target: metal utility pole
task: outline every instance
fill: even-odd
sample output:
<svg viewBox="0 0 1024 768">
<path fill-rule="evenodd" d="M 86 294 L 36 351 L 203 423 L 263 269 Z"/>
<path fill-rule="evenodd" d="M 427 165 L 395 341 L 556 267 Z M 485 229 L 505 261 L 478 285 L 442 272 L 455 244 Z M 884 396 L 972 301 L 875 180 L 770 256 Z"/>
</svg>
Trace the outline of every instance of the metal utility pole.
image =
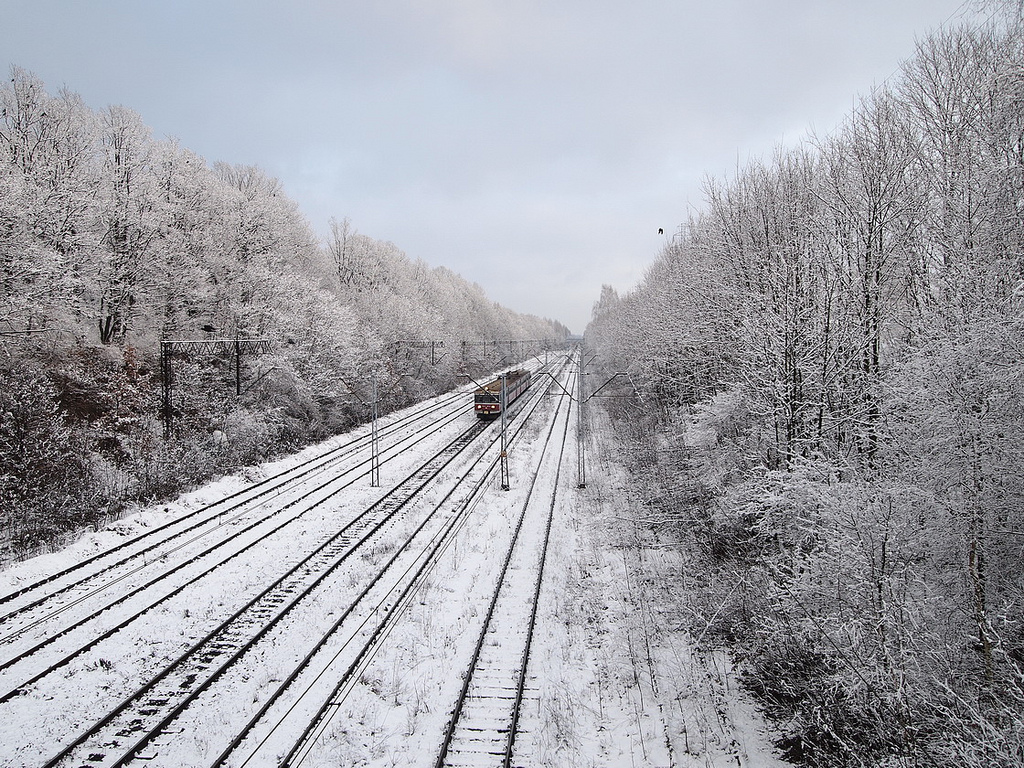
<svg viewBox="0 0 1024 768">
<path fill-rule="evenodd" d="M 376 371 L 373 376 L 372 426 L 371 427 L 371 460 L 370 481 L 371 487 L 380 487 L 380 462 L 379 443 L 378 420 L 379 411 L 378 402 L 378 379 Z"/>
<path fill-rule="evenodd" d="M 160 364 L 162 387 L 162 405 L 161 409 L 163 424 L 163 436 L 166 441 L 172 437 L 173 423 L 173 373 L 171 359 L 171 342 L 160 341 Z"/>
<path fill-rule="evenodd" d="M 501 419 L 501 444 L 500 461 L 501 489 L 506 491 L 510 489 L 510 483 L 507 456 L 506 428 L 507 392 L 507 374 L 500 374 L 501 387 L 499 396 Z"/>
<path fill-rule="evenodd" d="M 586 400 L 584 387 L 585 363 L 584 351 L 581 344 L 579 351 L 578 382 L 577 402 L 578 406 L 577 421 L 577 446 L 578 462 L 577 466 L 578 478 L 578 488 L 586 488 L 585 443 L 585 434 L 586 412 L 585 408 Z"/>
<path fill-rule="evenodd" d="M 236 336 L 234 340 L 235 360 L 235 374 L 236 396 L 240 396 L 242 392 L 241 385 L 241 340 Z"/>
<path fill-rule="evenodd" d="M 356 399 L 360 405 L 366 408 L 370 417 L 371 431 L 371 442 L 370 483 L 372 487 L 380 487 L 380 475 L 381 459 L 379 418 L 381 414 L 381 398 L 387 395 L 400 384 L 398 380 L 387 389 L 381 391 L 379 371 L 374 370 L 371 377 L 371 393 L 365 397 L 360 394 L 360 390 L 365 391 L 365 384 L 358 389 L 344 379 L 338 377 L 339 381 L 343 384 Z M 396 372 L 397 377 L 407 376 L 408 372 Z"/>
</svg>

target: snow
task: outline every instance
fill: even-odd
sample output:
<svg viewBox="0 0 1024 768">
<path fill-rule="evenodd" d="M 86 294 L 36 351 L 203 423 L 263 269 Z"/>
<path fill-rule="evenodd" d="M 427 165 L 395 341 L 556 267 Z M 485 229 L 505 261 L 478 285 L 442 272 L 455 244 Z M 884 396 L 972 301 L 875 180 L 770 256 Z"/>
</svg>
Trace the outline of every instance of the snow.
<svg viewBox="0 0 1024 768">
<path fill-rule="evenodd" d="M 738 683 L 726 655 L 699 653 L 676 617 L 685 615 L 684 559 L 641 525 L 626 473 L 614 455 L 614 436 L 600 409 L 591 407 L 586 488 L 576 488 L 573 428 L 556 490 L 554 462 L 545 462 L 533 492 L 539 499 L 557 499 L 517 748 L 517 766 L 730 766 L 776 768 L 785 765 L 772 751 L 773 736 Z M 426 579 L 400 608 L 388 633 L 365 659 L 302 765 L 432 766 L 505 550 L 522 507 L 547 428 L 530 422 L 508 454 L 512 490 L 502 491 L 493 475 L 452 539 L 430 566 Z M 303 521 L 301 531 L 270 538 L 263 547 L 174 598 L 0 708 L 0 764 L 41 764 L 77 733 L 241 603 L 352 509 L 360 508 L 382 493 L 362 478 L 334 504 L 323 504 Z M 331 590 L 322 591 L 289 626 L 277 628 L 175 723 L 172 731 L 147 748 L 148 765 L 211 765 L 238 724 L 248 719 L 335 619 L 346 598 L 413 530 L 413 516 L 395 523 Z M 376 587 L 363 611 L 367 623 L 347 636 L 330 638 L 295 686 L 311 693 L 299 702 L 284 697 L 227 765 L 274 765 L 330 688 L 330 674 L 348 667 L 361 637 L 403 581 L 399 578 Z M 68 549 L 16 564 L 0 574 L 0 595 L 150 528 L 353 439 L 350 433 L 239 477 L 225 478 L 170 503 L 143 509 L 103 531 L 88 533 Z M 432 441 L 409 450 L 381 471 L 385 487 L 431 451 Z M 447 468 L 430 494 L 437 501 L 468 470 L 463 462 Z M 440 524 L 424 531 L 406 562 L 409 569 L 425 555 Z M 123 620 L 131 610 L 128 602 L 110 611 L 109 625 Z M 451 429 L 464 428 L 475 419 L 468 408 Z M 540 409 L 552 413 L 554 395 Z"/>
</svg>

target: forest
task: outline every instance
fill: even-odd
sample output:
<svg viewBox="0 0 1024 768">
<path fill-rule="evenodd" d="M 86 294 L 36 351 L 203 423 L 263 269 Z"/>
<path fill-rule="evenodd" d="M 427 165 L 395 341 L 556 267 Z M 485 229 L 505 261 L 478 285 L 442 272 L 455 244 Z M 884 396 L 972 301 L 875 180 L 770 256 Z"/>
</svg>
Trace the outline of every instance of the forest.
<svg viewBox="0 0 1024 768">
<path fill-rule="evenodd" d="M 859 101 L 838 126 L 705 182 L 705 202 L 670 239 L 639 285 L 623 295 L 606 285 L 585 336 L 604 377 L 614 376 L 619 398 L 609 399 L 651 527 L 670 545 L 692 553 L 693 565 L 678 585 L 694 594 L 692 615 L 671 616 L 703 646 L 729 647 L 744 671 L 744 680 L 784 734 L 779 745 L 793 762 L 808 766 L 1019 766 L 1024 764 L 1024 151 L 1024 31 L 1018 11 L 1002 4 L 988 22 L 947 27 L 921 39 L 898 73 Z"/>
<path fill-rule="evenodd" d="M 482 289 L 450 271 L 411 259 L 393 244 L 358 233 L 348 218 L 331 219 L 326 237 L 319 238 L 277 181 L 258 168 L 208 162 L 171 140 L 155 139 L 139 114 L 119 105 L 95 111 L 66 88 L 52 95 L 34 74 L 15 67 L 0 88 L 0 473 L 0 563 L 57 546 L 83 529 L 116 519 L 134 504 L 164 499 L 208 479 L 343 431 L 368 418 L 375 386 L 383 411 L 465 383 L 464 371 L 475 376 L 564 340 L 568 330 L 557 322 L 515 313 L 489 300 Z"/>
</svg>

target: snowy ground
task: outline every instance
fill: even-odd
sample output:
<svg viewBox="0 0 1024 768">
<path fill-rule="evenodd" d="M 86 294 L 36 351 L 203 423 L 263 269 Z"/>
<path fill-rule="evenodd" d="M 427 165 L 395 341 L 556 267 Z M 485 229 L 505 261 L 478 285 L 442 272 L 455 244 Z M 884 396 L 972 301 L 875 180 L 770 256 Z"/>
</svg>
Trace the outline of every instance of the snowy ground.
<svg viewBox="0 0 1024 768">
<path fill-rule="evenodd" d="M 602 410 L 590 408 L 592 438 L 587 459 L 587 488 L 568 493 L 554 550 L 558 555 L 548 588 L 548 643 L 538 659 L 539 723 L 545 736 L 537 764 L 567 766 L 743 766 L 749 768 L 772 768 L 787 765 L 773 754 L 771 734 L 748 697 L 738 688 L 726 656 L 696 653 L 690 636 L 674 628 L 685 613 L 684 560 L 676 549 L 663 547 L 638 522 L 639 512 L 629 491 L 627 474 L 614 457 L 614 438 Z"/>
<path fill-rule="evenodd" d="M 613 435 L 599 408 L 592 408 L 586 489 L 577 489 L 575 446 L 570 439 L 560 478 L 536 637 L 534 641 L 516 764 L 526 766 L 739 766 L 771 768 L 786 765 L 772 754 L 770 733 L 736 684 L 727 658 L 696 653 L 687 635 L 674 629 L 685 610 L 681 556 L 651 539 L 651 533 L 639 525 L 624 471 L 614 458 Z M 349 688 L 302 765 L 432 766 L 481 619 L 481 609 L 495 580 L 494 570 L 525 496 L 528 479 L 547 428 L 538 420 L 509 454 L 513 489 L 503 493 L 493 480 L 409 604 Z M 224 479 L 176 503 L 145 510 L 117 524 L 118 532 L 91 533 L 65 552 L 39 557 L 0 573 L 0 593 L 121 539 L 124 530 L 136 530 L 238 488 L 245 479 Z M 234 709 L 246 710 L 279 680 L 281 672 L 269 659 L 266 667 L 248 667 L 239 684 L 224 685 L 215 711 L 186 713 L 181 738 L 201 745 L 179 754 L 217 755 L 226 715 Z M 154 637 L 146 656 L 170 653 L 179 643 L 174 611 L 167 611 L 163 637 Z M 274 765 L 281 751 L 271 748 L 240 753 L 227 764 L 268 765 Z M 145 765 L 210 765 L 208 758 L 183 760 L 169 744 Z M 104 669 L 108 677 L 131 683 L 132 666 L 113 658 Z M 554 471 L 549 461 L 533 492 L 546 499 L 554 492 Z M 278 661 L 296 656 L 292 648 L 262 654 Z M 0 742 L 14 737 L 11 721 L 0 723 Z M 287 461 L 248 474 L 256 478 L 282 469 Z M 32 716 L 60 721 L 59 713 L 44 708 Z M 95 693 L 79 689 L 74 695 L 89 699 Z"/>
</svg>

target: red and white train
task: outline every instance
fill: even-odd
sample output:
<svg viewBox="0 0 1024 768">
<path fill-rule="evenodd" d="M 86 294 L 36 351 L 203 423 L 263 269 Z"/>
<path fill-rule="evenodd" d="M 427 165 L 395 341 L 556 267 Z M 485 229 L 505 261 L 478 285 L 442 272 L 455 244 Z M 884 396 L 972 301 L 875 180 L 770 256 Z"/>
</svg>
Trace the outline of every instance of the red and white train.
<svg viewBox="0 0 1024 768">
<path fill-rule="evenodd" d="M 530 387 L 531 377 L 530 370 L 518 369 L 506 373 L 487 384 L 477 389 L 474 394 L 474 409 L 478 417 L 485 419 L 493 419 L 500 415 L 502 401 L 501 394 L 502 382 L 506 386 L 505 397 L 506 408 Z"/>
</svg>

